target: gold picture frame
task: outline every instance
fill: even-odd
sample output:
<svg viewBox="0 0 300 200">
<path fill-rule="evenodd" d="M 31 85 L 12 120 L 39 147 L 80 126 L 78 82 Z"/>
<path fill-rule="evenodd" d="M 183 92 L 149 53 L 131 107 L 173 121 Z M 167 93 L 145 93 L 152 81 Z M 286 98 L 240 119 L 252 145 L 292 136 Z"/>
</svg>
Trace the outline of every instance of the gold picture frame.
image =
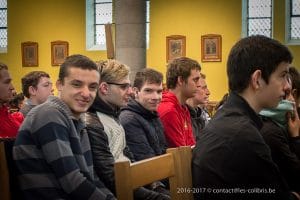
<svg viewBox="0 0 300 200">
<path fill-rule="evenodd" d="M 171 35 L 166 37 L 166 48 L 167 50 L 166 57 L 167 63 L 175 58 L 181 57 L 186 55 L 186 37 L 182 35 Z"/>
<path fill-rule="evenodd" d="M 25 42 L 21 43 L 22 61 L 22 66 L 25 67 L 29 67 L 38 66 L 38 43 L 36 42 L 27 41 L 29 42 Z"/>
<path fill-rule="evenodd" d="M 204 62 L 221 62 L 222 58 L 222 39 L 221 35 L 215 34 L 209 34 L 205 35 L 202 35 L 201 38 L 201 61 Z"/>
<path fill-rule="evenodd" d="M 52 42 L 51 43 L 51 64 L 52 66 L 56 66 L 62 64 L 67 56 L 68 56 L 69 52 L 69 45 L 67 41 L 54 41 Z"/>
</svg>

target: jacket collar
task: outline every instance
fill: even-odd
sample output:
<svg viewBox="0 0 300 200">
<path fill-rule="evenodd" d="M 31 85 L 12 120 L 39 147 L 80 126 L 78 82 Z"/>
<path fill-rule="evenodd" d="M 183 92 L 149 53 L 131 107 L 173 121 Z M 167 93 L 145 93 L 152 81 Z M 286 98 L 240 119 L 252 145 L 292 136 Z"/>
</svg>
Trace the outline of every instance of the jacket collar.
<svg viewBox="0 0 300 200">
<path fill-rule="evenodd" d="M 132 99 L 131 99 L 126 107 L 122 108 L 121 111 L 128 110 L 139 114 L 145 118 L 147 119 L 151 119 L 158 118 L 158 115 L 156 111 L 153 111 L 155 112 L 149 110 L 145 108 L 139 103 L 136 100 Z"/>
<path fill-rule="evenodd" d="M 92 105 L 88 110 L 88 111 L 93 113 L 100 112 L 109 115 L 111 115 L 117 118 L 119 115 L 120 108 L 113 108 L 113 106 L 106 103 L 97 95 Z"/>
<path fill-rule="evenodd" d="M 229 108 L 231 111 L 235 111 L 247 116 L 253 121 L 258 129 L 261 129 L 263 124 L 262 121 L 257 113 L 253 110 L 245 99 L 236 93 L 235 92 L 231 92 L 229 95 L 228 99 L 225 103 L 224 105 L 224 109 L 225 109 Z"/>
</svg>

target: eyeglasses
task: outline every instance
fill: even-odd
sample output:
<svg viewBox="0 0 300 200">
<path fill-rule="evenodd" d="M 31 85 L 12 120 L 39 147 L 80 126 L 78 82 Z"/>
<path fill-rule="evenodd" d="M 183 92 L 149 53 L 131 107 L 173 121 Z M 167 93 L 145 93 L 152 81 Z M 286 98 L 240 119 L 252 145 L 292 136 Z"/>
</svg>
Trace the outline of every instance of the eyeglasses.
<svg viewBox="0 0 300 200">
<path fill-rule="evenodd" d="M 122 90 L 126 90 L 130 88 L 131 86 L 131 84 L 129 83 L 119 83 L 109 82 L 105 82 L 108 84 L 115 85 L 119 86 Z"/>
</svg>

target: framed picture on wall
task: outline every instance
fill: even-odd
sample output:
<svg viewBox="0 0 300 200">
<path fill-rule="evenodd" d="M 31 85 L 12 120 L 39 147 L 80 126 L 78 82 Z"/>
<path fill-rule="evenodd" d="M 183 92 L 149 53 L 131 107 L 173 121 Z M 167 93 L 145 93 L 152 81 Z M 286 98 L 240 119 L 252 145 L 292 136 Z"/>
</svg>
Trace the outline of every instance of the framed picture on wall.
<svg viewBox="0 0 300 200">
<path fill-rule="evenodd" d="M 52 66 L 56 66 L 62 64 L 67 56 L 68 56 L 69 46 L 68 42 L 64 41 L 54 41 L 52 42 L 51 43 L 51 62 Z"/>
<path fill-rule="evenodd" d="M 221 52 L 222 46 L 222 40 L 221 35 L 213 34 L 209 34 L 201 36 L 201 61 L 204 62 L 221 62 L 222 50 Z"/>
<path fill-rule="evenodd" d="M 166 50 L 167 50 L 166 54 L 166 58 L 167 62 L 168 62 L 176 58 L 180 57 L 185 56 L 186 52 L 186 37 L 181 35 L 171 35 L 166 37 Z"/>
<path fill-rule="evenodd" d="M 36 42 L 25 42 L 21 43 L 22 61 L 22 66 L 27 67 L 38 66 L 38 43 Z"/>
</svg>

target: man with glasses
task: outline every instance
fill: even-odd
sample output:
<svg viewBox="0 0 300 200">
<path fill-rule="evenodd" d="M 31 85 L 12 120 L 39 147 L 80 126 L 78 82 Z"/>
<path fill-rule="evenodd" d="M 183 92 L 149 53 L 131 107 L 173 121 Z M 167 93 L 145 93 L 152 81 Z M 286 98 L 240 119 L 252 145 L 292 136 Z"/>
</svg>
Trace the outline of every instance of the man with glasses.
<svg viewBox="0 0 300 200">
<path fill-rule="evenodd" d="M 208 105 L 210 92 L 208 88 L 205 80 L 206 76 L 204 74 L 200 73 L 201 78 L 198 86 L 198 90 L 195 96 L 191 98 L 189 98 L 186 102 L 188 108 L 191 116 L 193 131 L 194 136 L 196 140 L 197 141 L 200 135 L 200 133 L 204 127 L 208 122 L 210 119 L 210 117 L 206 109 L 206 107 L 207 103 Z"/>
<path fill-rule="evenodd" d="M 21 80 L 22 84 L 22 91 L 25 97 L 27 97 L 27 98 L 24 105 L 20 111 L 20 113 L 21 111 L 25 117 L 29 111 L 35 106 L 43 103 L 47 100 L 48 96 L 53 95 L 53 91 L 52 84 L 49 74 L 45 72 L 41 71 L 32 71 L 24 76 Z"/>
<path fill-rule="evenodd" d="M 114 163 L 120 161 L 129 160 L 133 161 L 133 156 L 126 144 L 124 127 L 120 123 L 118 118 L 120 108 L 127 105 L 132 93 L 129 77 L 129 69 L 126 65 L 122 64 L 115 60 L 110 60 L 106 61 L 98 62 L 101 79 L 100 85 L 98 90 L 98 94 L 94 102 L 86 114 L 86 121 L 88 134 L 90 138 L 91 145 L 95 170 L 97 174 L 107 187 L 114 193 L 115 193 Z M 140 188 L 134 194 L 136 199 L 169 199 L 156 192 L 144 188 Z"/>
<path fill-rule="evenodd" d="M 195 145 L 195 139 L 193 135 L 191 120 L 189 111 L 186 105 L 186 100 L 189 98 L 194 97 L 197 92 L 197 86 L 199 85 L 200 77 L 200 72 L 201 68 L 199 63 L 196 61 L 186 57 L 183 57 L 175 59 L 168 64 L 167 75 L 166 73 L 168 91 L 164 92 L 163 95 L 162 100 L 158 108 L 159 115 L 164 127 L 164 131 L 166 138 L 169 147 L 186 146 L 190 146 Z"/>
</svg>

